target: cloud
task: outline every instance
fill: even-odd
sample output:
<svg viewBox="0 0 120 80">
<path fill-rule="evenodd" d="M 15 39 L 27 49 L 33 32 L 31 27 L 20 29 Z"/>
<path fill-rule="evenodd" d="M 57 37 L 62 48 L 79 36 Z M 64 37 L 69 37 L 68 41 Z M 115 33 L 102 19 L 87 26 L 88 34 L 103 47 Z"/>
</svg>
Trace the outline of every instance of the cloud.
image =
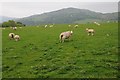
<svg viewBox="0 0 120 80">
<path fill-rule="evenodd" d="M 72 7 L 83 9 L 87 9 L 98 12 L 114 12 L 118 10 L 117 8 L 118 6 L 117 7 L 117 2 L 4 2 L 0 5 L 2 5 L 2 13 L 1 11 L 0 15 L 4 16 L 15 17 L 24 17 L 32 15 L 39 14 L 52 11 L 58 10 L 63 8 Z"/>
</svg>

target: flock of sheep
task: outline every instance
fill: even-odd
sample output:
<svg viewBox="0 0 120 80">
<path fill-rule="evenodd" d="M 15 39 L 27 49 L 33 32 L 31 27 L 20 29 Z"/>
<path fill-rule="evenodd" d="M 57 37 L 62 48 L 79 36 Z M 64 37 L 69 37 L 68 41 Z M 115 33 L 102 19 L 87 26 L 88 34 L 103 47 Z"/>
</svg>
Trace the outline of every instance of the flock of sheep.
<svg viewBox="0 0 120 80">
<path fill-rule="evenodd" d="M 67 32 L 62 32 L 59 36 L 60 42 L 64 42 L 66 38 L 67 39 L 70 39 L 71 35 L 72 37 L 73 31 L 65 31 Z M 9 33 L 9 38 L 10 40 L 13 39 L 16 41 L 19 41 L 20 40 L 20 36 L 19 35 L 15 35 L 15 33 Z M 95 32 L 95 30 L 91 28 L 86 28 L 86 30 L 88 34 L 88 35 L 92 35 L 93 36 Z M 13 30 L 17 30 L 17 27 L 12 27 Z M 76 28 L 79 26 L 77 25 L 73 26 Z M 48 25 L 45 25 L 45 29 L 47 26 Z M 53 25 L 49 25 L 52 27 L 53 27 Z M 70 27 L 72 25 L 67 25 Z"/>
<path fill-rule="evenodd" d="M 12 39 L 16 41 L 19 41 L 20 40 L 20 36 L 15 34 L 16 33 L 9 33 L 9 39 L 12 40 Z M 17 30 L 17 27 L 10 27 L 14 30 Z"/>
</svg>

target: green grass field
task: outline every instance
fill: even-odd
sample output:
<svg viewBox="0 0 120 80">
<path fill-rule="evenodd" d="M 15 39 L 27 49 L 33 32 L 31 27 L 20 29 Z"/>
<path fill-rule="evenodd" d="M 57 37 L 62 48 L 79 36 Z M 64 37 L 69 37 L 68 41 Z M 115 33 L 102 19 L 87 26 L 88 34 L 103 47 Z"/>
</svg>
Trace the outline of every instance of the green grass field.
<svg viewBox="0 0 120 80">
<path fill-rule="evenodd" d="M 3 70 L 2 77 L 5 78 L 116 78 L 118 73 L 118 24 L 116 23 L 104 23 L 99 26 L 98 26 L 94 24 L 79 24 L 79 28 L 74 28 L 68 27 L 68 24 L 58 24 L 51 28 L 50 27 L 46 28 L 42 27 L 34 27 L 36 26 L 30 27 L 25 27 L 21 29 L 18 28 L 17 31 L 13 31 L 12 29 L 8 28 L 4 30 L 2 30 L 2 67 L 3 65 L 2 72 Z M 59 34 L 64 31 L 68 31 L 66 30 L 73 30 L 73 34 L 69 42 L 67 39 L 64 43 L 60 43 L 59 40 Z M 8 35 L 10 32 L 14 32 L 15 34 L 19 34 L 21 38 L 20 41 L 16 42 L 15 40 L 9 40 Z M 85 27 L 94 28 L 95 30 L 95 35 L 93 36 L 88 36 L 85 30 L 87 28 Z M 106 35 L 109 34 L 109 36 Z"/>
</svg>

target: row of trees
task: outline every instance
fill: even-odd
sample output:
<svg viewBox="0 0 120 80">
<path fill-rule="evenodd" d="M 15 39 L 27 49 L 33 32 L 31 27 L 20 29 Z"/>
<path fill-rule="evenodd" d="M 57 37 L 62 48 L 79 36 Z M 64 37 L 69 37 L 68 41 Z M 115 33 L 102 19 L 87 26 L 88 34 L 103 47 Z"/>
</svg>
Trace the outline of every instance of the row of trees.
<svg viewBox="0 0 120 80">
<path fill-rule="evenodd" d="M 15 22 L 14 20 L 10 20 L 6 22 L 4 22 L 0 25 L 3 27 L 17 27 L 26 26 L 26 25 L 20 22 Z"/>
</svg>

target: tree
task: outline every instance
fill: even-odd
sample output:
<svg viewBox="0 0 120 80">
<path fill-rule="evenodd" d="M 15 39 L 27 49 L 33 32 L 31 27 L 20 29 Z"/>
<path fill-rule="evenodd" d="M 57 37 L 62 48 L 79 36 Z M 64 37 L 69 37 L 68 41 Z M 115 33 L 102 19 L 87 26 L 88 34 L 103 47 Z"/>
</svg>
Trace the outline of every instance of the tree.
<svg viewBox="0 0 120 80">
<path fill-rule="evenodd" d="M 12 20 L 9 20 L 8 23 L 10 23 L 10 26 L 15 27 L 16 27 L 16 22 Z"/>
<path fill-rule="evenodd" d="M 10 27 L 10 23 L 8 22 L 3 22 L 2 25 L 2 27 Z"/>
<path fill-rule="evenodd" d="M 20 22 L 15 22 L 14 20 L 10 20 L 6 22 L 4 22 L 2 23 L 2 27 L 16 27 L 25 26 L 25 24 L 23 24 Z"/>
</svg>

